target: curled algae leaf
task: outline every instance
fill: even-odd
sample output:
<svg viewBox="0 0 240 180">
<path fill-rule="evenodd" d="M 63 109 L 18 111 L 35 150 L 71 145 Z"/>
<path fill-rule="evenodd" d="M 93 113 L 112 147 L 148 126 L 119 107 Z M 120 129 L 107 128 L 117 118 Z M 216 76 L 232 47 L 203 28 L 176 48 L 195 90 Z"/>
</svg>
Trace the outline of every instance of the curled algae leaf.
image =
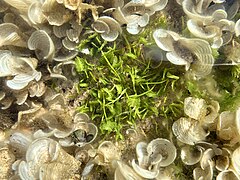
<svg viewBox="0 0 240 180">
<path fill-rule="evenodd" d="M 158 29 L 153 32 L 153 37 L 157 45 L 163 50 L 167 52 L 166 55 L 167 59 L 172 63 L 176 65 L 185 65 L 185 69 L 187 70 L 191 70 L 197 76 L 202 77 L 207 75 L 211 73 L 212 68 L 214 61 L 214 59 L 212 55 L 212 51 L 208 42 L 204 40 L 200 39 L 192 38 L 191 39 L 185 38 L 180 36 L 176 33 L 175 32 L 162 29 Z"/>
<path fill-rule="evenodd" d="M 55 49 L 54 44 L 51 38 L 47 33 L 46 31 L 42 30 L 38 30 L 33 33 L 32 34 L 28 40 L 28 48 L 31 50 L 35 50 L 37 56 L 41 59 L 52 60 L 53 57 L 55 53 Z"/>
</svg>

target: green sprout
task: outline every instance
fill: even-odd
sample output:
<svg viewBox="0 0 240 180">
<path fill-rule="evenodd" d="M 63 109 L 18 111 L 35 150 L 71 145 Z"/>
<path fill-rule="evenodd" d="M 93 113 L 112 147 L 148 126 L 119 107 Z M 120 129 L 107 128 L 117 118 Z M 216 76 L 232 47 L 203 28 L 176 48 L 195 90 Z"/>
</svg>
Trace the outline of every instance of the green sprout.
<svg viewBox="0 0 240 180">
<path fill-rule="evenodd" d="M 231 68 L 231 73 L 232 77 L 237 78 L 235 79 L 240 79 L 240 65 L 236 65 Z"/>
<path fill-rule="evenodd" d="M 214 59 L 218 59 L 220 55 L 220 52 L 219 54 L 218 49 L 214 48 L 212 48 L 212 54 L 214 58 Z"/>
<path fill-rule="evenodd" d="M 225 70 L 220 71 L 222 72 L 217 73 L 216 80 L 218 84 L 218 85 L 221 90 L 223 97 L 219 100 L 220 106 L 222 110 L 235 110 L 240 104 L 240 87 L 239 83 L 240 81 L 239 77 L 240 73 L 240 69 L 238 65 L 233 65 L 235 66 L 230 66 L 225 68 Z"/>
</svg>

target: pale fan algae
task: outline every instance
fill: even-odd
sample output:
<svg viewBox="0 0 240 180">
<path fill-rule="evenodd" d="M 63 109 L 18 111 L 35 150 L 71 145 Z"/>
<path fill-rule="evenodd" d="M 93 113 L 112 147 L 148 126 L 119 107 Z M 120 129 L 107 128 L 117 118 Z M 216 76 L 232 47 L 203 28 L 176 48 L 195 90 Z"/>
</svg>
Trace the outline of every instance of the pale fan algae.
<svg viewBox="0 0 240 180">
<path fill-rule="evenodd" d="M 240 18 L 240 0 L 234 0 L 29 0 L 0 0 L 0 149 L 0 179 L 40 180 L 69 179 L 81 180 L 94 179 L 137 180 L 146 179 L 165 180 L 169 179 L 240 180 Z"/>
</svg>

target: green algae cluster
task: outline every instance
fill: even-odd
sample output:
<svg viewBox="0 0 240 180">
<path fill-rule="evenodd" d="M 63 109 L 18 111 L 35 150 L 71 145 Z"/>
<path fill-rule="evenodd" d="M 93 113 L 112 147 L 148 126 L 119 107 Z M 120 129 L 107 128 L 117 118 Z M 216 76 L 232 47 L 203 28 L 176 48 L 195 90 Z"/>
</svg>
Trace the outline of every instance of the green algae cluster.
<svg viewBox="0 0 240 180">
<path fill-rule="evenodd" d="M 151 34 L 155 27 L 167 27 L 165 16 L 161 15 L 157 22 L 153 21 L 155 24 L 149 26 L 139 35 L 134 37 L 127 35 L 123 32 L 122 36 L 112 43 L 104 41 L 101 37 L 96 34 L 90 36 L 79 44 L 79 49 L 82 50 L 85 48 L 89 49 L 89 54 L 78 57 L 75 60 L 76 69 L 79 77 L 78 94 L 86 96 L 79 107 L 77 111 L 88 113 L 96 123 L 100 125 L 101 132 L 106 135 L 114 133 L 117 139 L 124 139 L 123 130 L 135 126 L 138 121 L 143 121 L 150 117 L 154 120 L 154 117 L 170 118 L 177 117 L 182 114 L 182 110 L 183 105 L 181 96 L 182 92 L 179 88 L 182 84 L 180 80 L 183 70 L 180 71 L 168 62 L 163 62 L 159 61 L 159 66 L 149 58 L 144 56 L 144 48 L 149 47 L 154 44 Z"/>
</svg>

